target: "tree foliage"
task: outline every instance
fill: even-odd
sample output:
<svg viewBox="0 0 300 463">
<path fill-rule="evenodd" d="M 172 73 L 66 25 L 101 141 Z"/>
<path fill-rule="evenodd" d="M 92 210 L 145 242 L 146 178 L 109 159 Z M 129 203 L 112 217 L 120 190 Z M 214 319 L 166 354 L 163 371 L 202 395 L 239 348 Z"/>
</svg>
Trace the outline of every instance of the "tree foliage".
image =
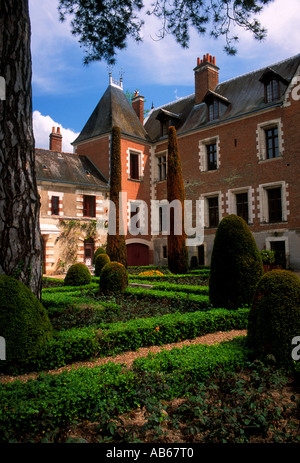
<svg viewBox="0 0 300 463">
<path fill-rule="evenodd" d="M 127 253 L 125 241 L 125 235 L 120 232 L 119 201 L 119 194 L 121 191 L 121 131 L 119 127 L 113 127 L 112 130 L 111 155 L 111 164 L 110 187 L 110 201 L 114 203 L 115 207 L 115 216 L 110 209 L 109 214 L 109 220 L 115 220 L 115 224 L 116 224 L 114 233 L 108 232 L 106 251 L 111 261 L 116 261 L 127 267 Z"/>
<path fill-rule="evenodd" d="M 171 272 L 182 274 L 187 272 L 188 268 L 188 251 L 185 243 L 186 237 L 184 230 L 184 205 L 185 195 L 181 164 L 177 141 L 176 130 L 174 126 L 169 127 L 167 171 L 167 198 L 170 205 L 174 201 L 178 200 L 181 202 L 182 220 L 181 227 L 182 233 L 178 235 L 175 230 L 175 220 L 174 209 L 170 206 L 170 228 L 168 236 L 168 267 Z"/>
<path fill-rule="evenodd" d="M 258 41 L 266 37 L 266 31 L 255 16 L 261 12 L 264 6 L 274 0 L 169 0 L 155 0 L 145 14 L 157 17 L 161 21 L 161 26 L 156 35 L 160 39 L 171 33 L 182 47 L 187 48 L 190 40 L 190 29 L 194 28 L 199 35 L 208 34 L 214 38 L 225 37 L 225 49 L 228 54 L 235 54 L 237 50 L 234 44 L 238 41 L 238 37 L 232 29 L 236 26 L 251 32 Z M 144 24 L 144 5 L 142 0 L 60 0 L 59 5 L 60 19 L 64 21 L 69 14 L 72 18 L 71 26 L 72 34 L 79 36 L 79 42 L 86 51 L 84 60 L 86 64 L 93 61 L 102 59 L 114 64 L 117 49 L 122 49 L 126 47 L 126 40 L 131 37 L 138 42 L 142 40 L 142 28 Z"/>
</svg>

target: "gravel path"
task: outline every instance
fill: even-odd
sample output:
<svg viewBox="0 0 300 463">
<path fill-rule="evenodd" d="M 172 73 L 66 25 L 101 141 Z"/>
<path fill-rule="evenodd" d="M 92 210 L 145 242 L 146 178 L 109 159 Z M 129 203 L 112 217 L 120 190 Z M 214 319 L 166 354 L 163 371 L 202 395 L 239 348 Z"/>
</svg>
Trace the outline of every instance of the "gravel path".
<svg viewBox="0 0 300 463">
<path fill-rule="evenodd" d="M 178 343 L 173 343 L 160 346 L 154 346 L 141 348 L 135 351 L 125 352 L 116 356 L 102 357 L 87 361 L 83 361 L 64 366 L 58 369 L 47 371 L 47 373 L 54 374 L 58 374 L 64 371 L 68 371 L 82 367 L 87 367 L 91 368 L 111 362 L 118 363 L 124 363 L 129 368 L 130 368 L 134 360 L 139 357 L 145 357 L 151 352 L 156 353 L 162 350 L 170 350 L 175 347 L 181 347 L 196 344 L 203 344 L 210 345 L 233 339 L 234 337 L 241 336 L 245 336 L 247 332 L 246 330 L 233 330 L 229 332 L 217 332 L 209 334 L 190 340 L 185 340 Z M 25 382 L 30 379 L 34 379 L 38 377 L 40 373 L 31 373 L 18 376 L 0 375 L 0 383 L 4 384 L 18 380 Z"/>
</svg>

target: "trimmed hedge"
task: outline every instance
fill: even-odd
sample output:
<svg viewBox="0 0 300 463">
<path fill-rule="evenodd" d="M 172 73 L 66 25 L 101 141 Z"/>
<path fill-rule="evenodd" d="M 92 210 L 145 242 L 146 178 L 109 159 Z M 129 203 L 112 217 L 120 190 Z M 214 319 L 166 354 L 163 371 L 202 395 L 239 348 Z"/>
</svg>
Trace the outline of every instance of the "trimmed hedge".
<svg viewBox="0 0 300 463">
<path fill-rule="evenodd" d="M 6 344 L 6 360 L 1 360 L 1 367 L 9 367 L 21 364 L 38 356 L 40 351 L 43 347 L 52 337 L 53 333 L 52 326 L 45 308 L 28 287 L 20 281 L 12 277 L 2 274 L 0 277 L 0 335 L 4 337 Z"/>
<path fill-rule="evenodd" d="M 98 288 L 98 282 L 98 278 L 96 283 L 96 281 L 92 280 L 92 282 L 86 285 L 81 285 L 79 290 L 78 286 L 67 286 L 53 287 L 43 288 L 42 293 L 42 295 L 50 293 L 62 293 L 60 292 L 68 293 L 68 292 L 76 294 L 85 290 L 88 291 L 88 290 L 92 290 Z"/>
<path fill-rule="evenodd" d="M 171 291 L 196 294 L 208 295 L 209 293 L 209 287 L 207 286 L 193 285 L 186 285 L 174 284 L 166 282 L 162 282 L 164 283 L 154 283 L 153 289 L 156 290 L 160 290 Z"/>
<path fill-rule="evenodd" d="M 128 273 L 126 267 L 122 264 L 118 262 L 113 261 L 105 264 L 101 271 L 99 285 L 99 293 L 105 295 L 110 295 L 123 293 L 126 289 L 128 285 Z"/>
<path fill-rule="evenodd" d="M 260 253 L 258 249 L 254 238 L 245 220 L 236 215 L 232 214 L 223 218 L 218 226 L 214 241 L 214 244 L 211 259 L 211 267 L 209 284 L 210 292 L 210 301 L 214 307 L 224 307 L 230 309 L 240 308 L 244 305 L 251 305 L 252 301 L 258 282 L 263 274 L 263 267 Z"/>
<path fill-rule="evenodd" d="M 249 352 L 244 338 L 239 337 L 230 341 L 226 341 L 219 344 L 207 346 L 202 344 L 196 345 L 184 346 L 180 348 L 175 347 L 169 351 L 165 350 L 155 354 L 151 353 L 148 356 L 135 359 L 133 363 L 133 371 L 140 371 L 149 372 L 154 375 L 160 373 L 164 378 L 171 390 L 173 397 L 179 397 L 184 395 L 187 383 L 202 382 L 214 373 L 216 369 L 221 367 L 227 370 L 231 370 L 244 365 L 249 359 Z"/>
<path fill-rule="evenodd" d="M 128 287 L 125 292 L 125 294 L 130 294 L 142 298 L 148 297 L 149 298 L 163 298 L 173 300 L 184 300 L 184 301 L 188 300 L 196 304 L 199 308 L 208 309 L 210 308 L 210 303 L 208 295 L 188 293 L 187 292 L 173 291 L 160 290 L 153 288 L 149 289 L 137 287 Z"/>
<path fill-rule="evenodd" d="M 93 265 L 95 265 L 95 261 L 97 256 L 101 254 L 106 254 L 106 250 L 102 247 L 99 247 L 95 250 L 92 262 Z"/>
<path fill-rule="evenodd" d="M 121 322 L 112 324 L 108 329 L 100 332 L 99 343 L 102 355 L 114 355 L 124 351 L 135 350 L 141 347 L 156 345 L 161 345 L 178 342 L 187 339 L 194 339 L 199 336 L 218 331 L 229 331 L 233 329 L 246 329 L 249 309 L 242 309 L 235 311 L 229 311 L 225 309 L 216 309 L 208 312 L 196 312 L 184 314 L 169 314 L 159 317 L 153 317 L 145 319 L 139 319 L 131 320 L 125 323 Z"/>
<path fill-rule="evenodd" d="M 64 281 L 64 285 L 67 286 L 79 286 L 86 285 L 90 283 L 91 283 L 91 274 L 88 268 L 85 264 L 81 263 L 75 263 L 69 268 L 65 278 Z"/>
<path fill-rule="evenodd" d="M 203 381 L 221 365 L 229 370 L 246 364 L 248 352 L 243 339 L 236 339 L 232 341 L 213 346 L 191 346 L 162 353 L 135 360 L 133 370 L 128 370 L 119 364 L 109 363 L 100 367 L 88 368 L 81 368 L 56 374 L 42 374 L 35 380 L 29 380 L 25 383 L 18 381 L 11 383 L 0 385 L 0 402 L 6 406 L 0 408 L 0 442 L 7 442 L 8 438 L 19 438 L 25 435 L 37 436 L 75 422 L 87 420 L 93 422 L 100 421 L 102 415 L 107 414 L 107 410 L 115 410 L 118 415 L 138 406 L 143 406 L 143 397 L 141 393 L 141 382 L 145 388 L 145 372 L 152 372 L 148 377 L 148 387 L 155 391 L 155 395 L 158 400 L 184 396 L 188 393 L 187 389 L 198 382 Z"/>
<path fill-rule="evenodd" d="M 40 353 L 39 357 L 34 364 L 26 365 L 27 370 L 33 369 L 38 370 L 61 367 L 74 361 L 82 360 L 97 356 L 107 356 L 130 350 L 134 350 L 144 346 L 159 345 L 189 339 L 218 331 L 228 331 L 234 329 L 247 329 L 249 309 L 241 309 L 234 311 L 229 311 L 225 309 L 214 309 L 206 312 L 196 312 L 184 314 L 177 313 L 143 319 L 136 319 L 125 322 L 120 322 L 109 324 L 103 324 L 97 328 L 76 328 L 56 333 L 53 338 Z"/>
<path fill-rule="evenodd" d="M 106 264 L 110 262 L 110 260 L 109 256 L 105 253 L 101 253 L 95 257 L 95 276 L 98 277 L 99 277 L 103 268 Z"/>
<path fill-rule="evenodd" d="M 249 314 L 249 328 L 247 337 L 249 345 L 253 348 L 258 356 L 264 357 L 270 354 L 274 356 L 278 364 L 287 368 L 295 366 L 291 355 L 292 349 L 292 339 L 300 334 L 300 280 L 298 276 L 287 270 L 273 270 L 264 274 L 259 282 Z"/>
</svg>

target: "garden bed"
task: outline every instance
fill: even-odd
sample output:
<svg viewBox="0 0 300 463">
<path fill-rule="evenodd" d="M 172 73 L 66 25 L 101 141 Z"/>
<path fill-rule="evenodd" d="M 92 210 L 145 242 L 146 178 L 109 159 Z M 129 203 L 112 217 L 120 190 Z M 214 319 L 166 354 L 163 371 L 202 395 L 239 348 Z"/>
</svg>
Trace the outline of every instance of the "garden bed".
<svg viewBox="0 0 300 463">
<path fill-rule="evenodd" d="M 254 362 L 245 342 L 249 309 L 243 308 L 233 311 L 211 308 L 208 296 L 209 269 L 197 269 L 187 275 L 172 275 L 164 268 L 161 275 L 139 275 L 145 268 L 129 269 L 131 285 L 121 297 L 103 297 L 98 294 L 98 279 L 93 276 L 91 284 L 83 287 L 64 287 L 62 280 L 54 281 L 44 280 L 43 301 L 55 329 L 54 336 L 36 361 L 0 377 L 0 442 L 15 440 L 19 442 L 276 442 L 299 442 L 294 426 L 299 426 L 299 394 L 291 378 L 274 369 Z"/>
</svg>

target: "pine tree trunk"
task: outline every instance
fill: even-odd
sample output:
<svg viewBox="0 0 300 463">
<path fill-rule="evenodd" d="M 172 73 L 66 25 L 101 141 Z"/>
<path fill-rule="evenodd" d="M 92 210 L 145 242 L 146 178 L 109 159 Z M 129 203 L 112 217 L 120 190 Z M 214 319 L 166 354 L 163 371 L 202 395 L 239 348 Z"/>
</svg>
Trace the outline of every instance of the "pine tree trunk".
<svg viewBox="0 0 300 463">
<path fill-rule="evenodd" d="M 0 76 L 4 77 L 6 85 L 6 99 L 0 102 L 0 272 L 17 278 L 29 287 L 36 296 L 40 299 L 42 275 L 42 249 L 39 219 L 40 201 L 36 183 L 34 141 L 32 123 L 32 96 L 31 83 L 32 69 L 30 45 L 30 23 L 28 5 L 28 0 L 1 0 L 0 7 Z"/>
</svg>

